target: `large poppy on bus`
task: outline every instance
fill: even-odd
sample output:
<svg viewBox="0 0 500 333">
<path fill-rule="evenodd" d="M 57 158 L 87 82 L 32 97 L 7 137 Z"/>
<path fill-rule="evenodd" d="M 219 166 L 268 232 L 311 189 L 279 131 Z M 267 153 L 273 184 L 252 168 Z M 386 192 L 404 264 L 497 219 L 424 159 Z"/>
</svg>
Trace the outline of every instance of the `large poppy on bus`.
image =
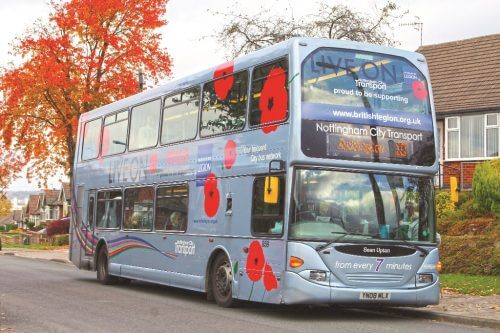
<svg viewBox="0 0 500 333">
<path fill-rule="evenodd" d="M 208 217 L 214 217 L 217 212 L 219 207 L 220 199 L 220 195 L 218 187 L 217 180 L 215 174 L 211 173 L 206 177 L 204 188 L 204 206 L 205 212 Z"/>
<path fill-rule="evenodd" d="M 218 98 L 223 100 L 226 99 L 234 83 L 234 76 L 229 74 L 233 74 L 234 68 L 234 62 L 230 61 L 220 65 L 217 67 L 214 73 L 213 78 L 217 80 L 214 81 L 214 89 L 216 94 Z"/>
<path fill-rule="evenodd" d="M 286 119 L 288 104 L 288 93 L 286 89 L 286 72 L 281 68 L 273 68 L 269 73 L 262 89 L 259 101 L 259 108 L 262 112 L 260 122 L 261 124 L 265 124 L 280 121 Z M 267 134 L 276 130 L 279 125 L 269 125 L 262 128 L 262 131 Z"/>
<path fill-rule="evenodd" d="M 255 240 L 250 244 L 249 248 L 246 265 L 246 271 L 247 275 L 251 281 L 256 282 L 260 280 L 262 276 L 265 263 L 265 259 L 263 250 L 261 245 L 259 241 Z"/>
<path fill-rule="evenodd" d="M 425 82 L 418 80 L 414 80 L 412 84 L 412 88 L 414 96 L 418 99 L 423 100 L 421 99 L 426 99 L 428 95 Z"/>
<path fill-rule="evenodd" d="M 265 266 L 264 273 L 264 284 L 266 291 L 269 291 L 273 289 L 276 289 L 278 286 L 277 280 L 274 274 L 270 265 L 266 264 Z"/>
<path fill-rule="evenodd" d="M 226 169 L 231 169 L 234 164 L 236 160 L 237 154 L 236 148 L 236 144 L 233 140 L 229 140 L 226 144 L 224 150 L 224 165 Z"/>
</svg>

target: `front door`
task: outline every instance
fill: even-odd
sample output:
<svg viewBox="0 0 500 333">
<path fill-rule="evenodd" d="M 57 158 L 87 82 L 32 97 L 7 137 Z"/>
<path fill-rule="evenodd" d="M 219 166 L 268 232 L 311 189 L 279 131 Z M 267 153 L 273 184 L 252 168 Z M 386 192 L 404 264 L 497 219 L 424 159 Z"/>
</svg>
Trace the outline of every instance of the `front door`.
<svg viewBox="0 0 500 333">
<path fill-rule="evenodd" d="M 90 190 L 88 193 L 87 210 L 87 214 L 85 223 L 86 229 L 85 233 L 87 241 L 88 247 L 86 247 L 86 255 L 93 255 L 95 248 L 94 236 L 95 230 L 96 198 L 96 194 L 95 190 Z"/>
</svg>

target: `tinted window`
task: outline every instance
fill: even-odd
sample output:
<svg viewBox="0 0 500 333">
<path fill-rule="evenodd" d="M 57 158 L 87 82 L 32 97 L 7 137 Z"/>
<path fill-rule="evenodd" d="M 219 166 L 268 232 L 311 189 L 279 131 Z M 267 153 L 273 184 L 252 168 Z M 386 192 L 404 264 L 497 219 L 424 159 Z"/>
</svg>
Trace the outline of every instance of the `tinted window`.
<svg viewBox="0 0 500 333">
<path fill-rule="evenodd" d="M 155 227 L 156 230 L 180 231 L 185 231 L 187 226 L 188 206 L 188 189 L 187 185 L 179 185 L 181 186 L 162 187 L 157 189 Z"/>
<path fill-rule="evenodd" d="M 423 114 L 430 114 L 430 106 L 428 96 L 427 82 L 425 78 L 415 66 L 403 59 L 395 56 L 355 51 L 328 49 L 320 49 L 309 56 L 303 63 L 303 86 L 302 97 L 303 101 L 353 107 L 364 107 L 374 110 L 380 109 L 389 111 L 418 113 Z"/>
<path fill-rule="evenodd" d="M 84 130 L 83 138 L 82 155 L 82 160 L 86 160 L 90 159 L 97 158 L 99 154 L 100 139 L 101 129 L 101 119 L 99 118 L 85 123 Z"/>
<path fill-rule="evenodd" d="M 288 67 L 286 59 L 281 60 L 273 63 L 255 67 L 252 77 L 252 87 L 250 117 L 250 125 L 255 126 L 263 124 L 282 121 L 287 118 L 288 110 L 288 88 L 287 79 Z"/>
<path fill-rule="evenodd" d="M 97 228 L 119 228 L 121 224 L 122 210 L 122 194 L 120 190 L 113 190 L 111 191 L 102 191 L 98 193 L 97 214 Z"/>
<path fill-rule="evenodd" d="M 251 225 L 252 234 L 282 235 L 283 225 L 284 199 L 284 185 L 283 178 L 279 178 L 279 192 L 278 202 L 275 204 L 264 203 L 265 181 L 265 177 L 261 177 L 256 179 L 254 183 L 253 194 L 252 218 Z"/>
<path fill-rule="evenodd" d="M 224 132 L 237 130 L 244 128 L 247 99 L 248 76 L 247 71 L 236 73 L 205 84 L 203 94 L 203 105 L 201 118 L 201 136 L 207 136 Z M 219 89 L 215 88 L 226 85 L 230 86 L 228 94 L 221 94 Z"/>
<path fill-rule="evenodd" d="M 192 139 L 196 136 L 199 105 L 199 89 L 198 88 L 167 97 L 165 100 L 165 107 L 163 112 L 162 127 L 161 144 L 167 144 Z"/>
<path fill-rule="evenodd" d="M 159 123 L 161 107 L 161 100 L 158 99 L 135 107 L 132 109 L 129 141 L 129 150 L 136 150 L 155 146 L 157 144 L 159 129 Z"/>
<path fill-rule="evenodd" d="M 131 229 L 150 230 L 152 229 L 153 213 L 153 209 L 154 189 L 151 187 L 146 187 L 142 188 L 133 188 L 125 190 L 124 209 L 124 229 Z"/>
<path fill-rule="evenodd" d="M 427 82 L 425 77 L 416 66 L 403 58 L 390 55 L 350 50 L 324 48 L 315 51 L 305 59 L 302 65 L 302 94 L 301 115 L 302 121 L 301 138 L 302 152 L 309 157 L 428 166 L 434 164 L 436 158 L 432 116 Z"/>
<path fill-rule="evenodd" d="M 128 120 L 128 111 L 122 111 L 122 112 L 105 117 L 104 124 L 102 144 L 102 155 L 104 156 L 111 155 L 124 152 L 126 147 L 127 134 Z"/>
</svg>

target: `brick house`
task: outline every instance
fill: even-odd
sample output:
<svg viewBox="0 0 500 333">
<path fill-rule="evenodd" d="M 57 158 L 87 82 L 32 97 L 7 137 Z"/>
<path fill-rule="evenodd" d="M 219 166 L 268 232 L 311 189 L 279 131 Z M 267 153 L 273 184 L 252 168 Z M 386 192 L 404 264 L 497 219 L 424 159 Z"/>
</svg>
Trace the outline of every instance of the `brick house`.
<svg viewBox="0 0 500 333">
<path fill-rule="evenodd" d="M 58 190 L 45 189 L 40 196 L 41 196 L 40 205 L 40 209 L 42 213 L 42 220 L 45 222 L 58 219 L 62 217 L 62 204 L 59 200 L 59 195 L 60 191 Z"/>
<path fill-rule="evenodd" d="M 60 217 L 66 217 L 70 215 L 71 205 L 71 195 L 70 184 L 64 181 L 61 185 L 61 190 L 60 188 L 58 200 L 61 205 L 61 212 Z"/>
<path fill-rule="evenodd" d="M 457 176 L 461 190 L 471 188 L 473 174 L 476 166 L 486 160 L 498 158 L 500 142 L 499 128 L 500 120 L 500 34 L 496 34 L 469 39 L 421 47 L 416 51 L 422 53 L 426 57 L 429 68 L 439 131 L 440 152 L 440 161 L 441 165 L 439 184 L 443 187 L 449 187 L 449 176 Z"/>
<path fill-rule="evenodd" d="M 40 202 L 40 194 L 29 195 L 28 203 L 26 207 L 26 211 L 25 216 L 28 220 L 28 222 L 33 223 L 37 226 L 39 225 L 41 221 Z"/>
</svg>

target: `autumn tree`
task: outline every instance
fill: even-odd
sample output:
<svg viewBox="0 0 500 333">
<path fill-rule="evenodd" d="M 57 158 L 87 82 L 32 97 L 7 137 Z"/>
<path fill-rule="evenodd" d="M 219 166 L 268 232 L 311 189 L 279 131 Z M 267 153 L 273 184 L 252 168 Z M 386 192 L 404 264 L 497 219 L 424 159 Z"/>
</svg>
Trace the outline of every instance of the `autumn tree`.
<svg viewBox="0 0 500 333">
<path fill-rule="evenodd" d="M 28 176 L 36 175 L 41 179 L 46 179 L 62 167 L 70 176 L 74 158 L 78 119 L 81 114 L 95 108 L 138 92 L 137 72 L 141 69 L 152 83 L 170 75 L 171 60 L 166 50 L 160 47 L 161 36 L 156 30 L 165 25 L 166 0 L 54 0 L 50 3 L 52 10 L 47 22 L 39 21 L 14 43 L 11 53 L 22 58 L 21 65 L 11 64 L 0 70 L 0 135 L 6 148 L 11 152 L 21 152 L 25 163 L 29 163 Z M 2 168 L 0 160 L 0 173 Z"/>
<path fill-rule="evenodd" d="M 358 12 L 345 5 L 332 3 L 318 3 L 313 14 L 296 17 L 291 9 L 277 15 L 271 7 L 262 8 L 257 14 L 249 14 L 240 10 L 235 4 L 233 9 L 227 12 L 214 12 L 224 18 L 225 23 L 220 30 L 216 31 L 215 36 L 231 58 L 277 43 L 296 36 L 321 37 L 333 39 L 350 40 L 390 46 L 397 45 L 390 33 L 396 23 L 408 13 L 389 0 L 382 9 L 376 9 L 371 13 L 364 13 Z"/>
<path fill-rule="evenodd" d="M 7 216 L 12 214 L 12 205 L 9 199 L 4 195 L 0 194 L 0 216 Z"/>
</svg>

